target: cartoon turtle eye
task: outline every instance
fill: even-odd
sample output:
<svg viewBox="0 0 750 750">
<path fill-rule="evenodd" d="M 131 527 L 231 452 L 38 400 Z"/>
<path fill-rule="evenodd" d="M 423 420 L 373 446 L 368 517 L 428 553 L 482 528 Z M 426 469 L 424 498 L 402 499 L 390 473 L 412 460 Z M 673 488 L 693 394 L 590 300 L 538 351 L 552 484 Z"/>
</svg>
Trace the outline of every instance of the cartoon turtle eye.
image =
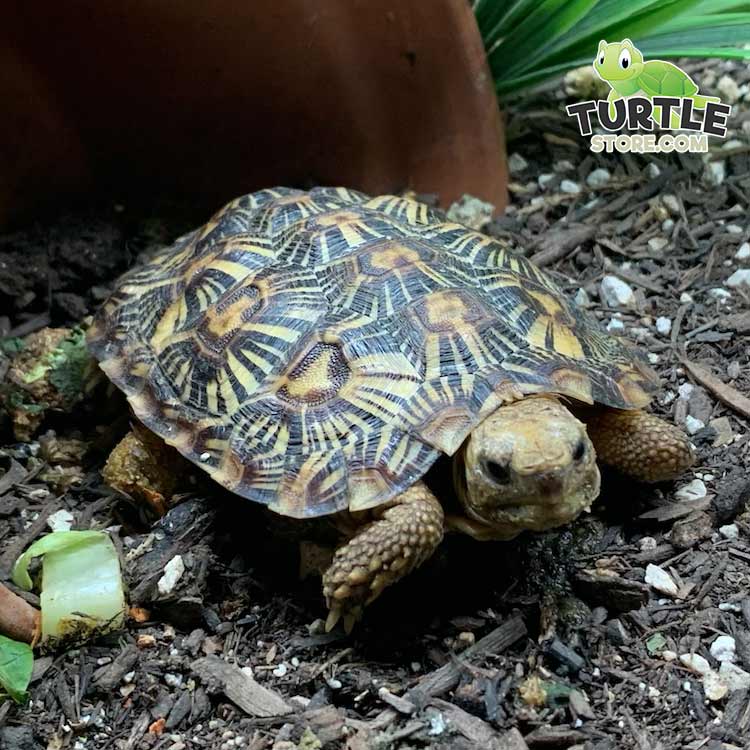
<svg viewBox="0 0 750 750">
<path fill-rule="evenodd" d="M 622 69 L 626 69 L 630 67 L 631 61 L 631 55 L 629 49 L 624 49 L 621 53 L 619 59 L 619 64 Z"/>
<path fill-rule="evenodd" d="M 601 66 L 603 66 L 605 61 L 605 56 L 603 52 L 602 52 L 600 56 L 598 61 Z"/>
</svg>

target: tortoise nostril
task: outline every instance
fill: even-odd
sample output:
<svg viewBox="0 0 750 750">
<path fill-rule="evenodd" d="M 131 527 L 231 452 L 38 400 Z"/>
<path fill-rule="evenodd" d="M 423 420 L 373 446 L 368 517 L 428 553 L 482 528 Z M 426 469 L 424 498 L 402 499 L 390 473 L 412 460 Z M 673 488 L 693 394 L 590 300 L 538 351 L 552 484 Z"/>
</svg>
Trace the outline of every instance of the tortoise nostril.
<svg viewBox="0 0 750 750">
<path fill-rule="evenodd" d="M 559 494 L 562 491 L 563 483 L 560 477 L 556 475 L 548 475 L 540 477 L 539 484 L 540 493 L 546 497 Z"/>
<path fill-rule="evenodd" d="M 574 461 L 579 461 L 585 456 L 586 452 L 586 446 L 584 440 L 580 440 L 575 447 L 572 456 Z"/>
<path fill-rule="evenodd" d="M 507 484 L 510 480 L 510 471 L 508 466 L 499 463 L 495 461 L 485 461 L 485 470 L 487 475 L 494 481 L 499 484 Z"/>
</svg>

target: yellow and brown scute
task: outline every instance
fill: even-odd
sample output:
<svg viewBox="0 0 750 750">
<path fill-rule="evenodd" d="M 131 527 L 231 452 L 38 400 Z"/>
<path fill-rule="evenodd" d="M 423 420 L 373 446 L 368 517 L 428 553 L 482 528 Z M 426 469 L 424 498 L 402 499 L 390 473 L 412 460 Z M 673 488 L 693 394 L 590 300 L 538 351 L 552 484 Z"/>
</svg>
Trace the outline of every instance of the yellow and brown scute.
<svg viewBox="0 0 750 750">
<path fill-rule="evenodd" d="M 126 394 L 135 414 L 145 425 L 230 490 L 292 517 L 307 517 L 377 507 L 415 483 L 442 453 L 453 454 L 476 425 L 513 394 L 550 393 L 621 409 L 642 408 L 658 383 L 639 355 L 606 333 L 570 303 L 547 275 L 494 239 L 447 221 L 422 203 L 394 196 L 371 197 L 344 188 L 319 188 L 309 191 L 278 188 L 240 197 L 223 208 L 206 224 L 124 276 L 88 331 L 89 346 L 107 375 Z"/>
</svg>

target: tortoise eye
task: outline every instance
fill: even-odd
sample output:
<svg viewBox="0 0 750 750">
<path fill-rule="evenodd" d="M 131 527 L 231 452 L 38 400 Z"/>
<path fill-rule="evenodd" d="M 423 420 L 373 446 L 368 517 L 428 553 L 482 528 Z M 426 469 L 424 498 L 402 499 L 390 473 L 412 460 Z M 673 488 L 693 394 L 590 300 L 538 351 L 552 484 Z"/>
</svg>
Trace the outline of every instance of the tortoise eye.
<svg viewBox="0 0 750 750">
<path fill-rule="evenodd" d="M 619 60 L 620 67 L 623 69 L 627 69 L 630 65 L 631 61 L 631 56 L 629 50 L 624 49 L 621 54 Z"/>
<path fill-rule="evenodd" d="M 499 484 L 507 484 L 510 480 L 510 471 L 508 466 L 494 461 L 487 461 L 485 464 L 485 469 L 488 476 L 494 481 Z"/>
<path fill-rule="evenodd" d="M 599 63 L 600 65 L 604 65 L 605 59 L 604 53 L 602 53 L 599 58 Z"/>
<path fill-rule="evenodd" d="M 586 452 L 586 446 L 583 440 L 580 440 L 575 447 L 572 456 L 574 461 L 580 461 L 584 456 Z"/>
</svg>

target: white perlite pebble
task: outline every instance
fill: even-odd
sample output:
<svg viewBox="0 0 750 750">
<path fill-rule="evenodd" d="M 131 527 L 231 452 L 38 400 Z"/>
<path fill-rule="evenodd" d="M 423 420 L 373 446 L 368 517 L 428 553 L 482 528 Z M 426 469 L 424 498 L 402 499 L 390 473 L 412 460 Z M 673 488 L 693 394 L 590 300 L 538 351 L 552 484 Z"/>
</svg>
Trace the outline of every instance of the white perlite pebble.
<svg viewBox="0 0 750 750">
<path fill-rule="evenodd" d="M 662 201 L 666 208 L 673 214 L 678 215 L 680 212 L 680 203 L 676 196 L 672 194 L 666 194 L 662 196 Z"/>
<path fill-rule="evenodd" d="M 725 227 L 726 231 L 730 234 L 738 235 L 744 232 L 744 228 L 736 224 L 730 224 Z"/>
<path fill-rule="evenodd" d="M 688 401 L 694 389 L 694 385 L 690 383 L 682 383 L 678 388 L 678 392 L 679 398 Z"/>
<path fill-rule="evenodd" d="M 699 500 L 705 498 L 707 493 L 706 487 L 703 481 L 699 479 L 694 479 L 688 484 L 684 486 L 675 492 L 675 497 L 677 500 L 689 502 Z"/>
<path fill-rule="evenodd" d="M 714 640 L 710 647 L 710 652 L 713 658 L 720 662 L 734 662 L 736 659 L 736 643 L 733 637 L 726 635 L 721 635 Z"/>
<path fill-rule="evenodd" d="M 685 420 L 685 426 L 687 431 L 690 436 L 695 434 L 705 427 L 705 423 L 699 419 L 688 415 Z"/>
<path fill-rule="evenodd" d="M 181 555 L 176 555 L 165 565 L 163 574 L 157 584 L 158 591 L 162 596 L 170 593 L 183 575 L 185 571 L 185 566 Z"/>
<path fill-rule="evenodd" d="M 666 336 L 671 333 L 672 323 L 671 318 L 661 316 L 656 318 L 655 325 L 656 329 L 659 334 Z"/>
<path fill-rule="evenodd" d="M 727 286 L 732 288 L 747 287 L 750 289 L 750 269 L 739 269 L 732 274 L 726 281 Z"/>
<path fill-rule="evenodd" d="M 671 596 L 675 596 L 678 591 L 678 587 L 670 575 L 662 568 L 653 564 L 649 564 L 646 569 L 645 582 L 651 586 L 656 590 Z"/>
<path fill-rule="evenodd" d="M 713 298 L 721 302 L 726 301 L 731 298 L 731 293 L 724 289 L 719 287 L 715 287 L 708 290 L 708 294 Z"/>
<path fill-rule="evenodd" d="M 550 173 L 543 173 L 538 176 L 538 184 L 541 189 L 546 189 L 549 183 L 554 179 L 555 175 Z"/>
<path fill-rule="evenodd" d="M 697 654 L 691 653 L 688 653 L 680 655 L 680 662 L 688 669 L 696 674 L 703 675 L 710 673 L 712 670 L 708 661 L 703 657 Z"/>
<path fill-rule="evenodd" d="M 706 164 L 704 171 L 704 176 L 707 184 L 714 186 L 719 186 L 724 182 L 726 175 L 726 165 L 724 161 L 713 161 Z"/>
<path fill-rule="evenodd" d="M 713 671 L 703 675 L 702 680 L 703 688 L 707 699 L 713 702 L 721 700 L 726 696 L 729 691 L 729 687 L 725 682 L 720 675 Z"/>
<path fill-rule="evenodd" d="M 649 178 L 654 178 L 658 177 L 661 173 L 659 166 L 654 162 L 649 162 L 646 168 L 646 173 Z"/>
<path fill-rule="evenodd" d="M 740 96 L 739 87 L 736 81 L 730 75 L 722 75 L 718 81 L 716 86 L 721 95 L 722 100 L 730 104 L 737 102 Z"/>
<path fill-rule="evenodd" d="M 563 193 L 572 194 L 579 194 L 581 190 L 580 186 L 575 182 L 567 179 L 562 181 L 560 185 L 560 189 Z"/>
<path fill-rule="evenodd" d="M 660 356 L 657 354 L 652 352 L 648 352 L 647 354 L 647 358 L 650 364 L 654 365 L 660 362 Z"/>
<path fill-rule="evenodd" d="M 673 230 L 675 223 L 672 219 L 665 219 L 662 223 L 661 227 L 663 232 L 668 234 Z"/>
<path fill-rule="evenodd" d="M 449 221 L 460 223 L 472 229 L 479 230 L 484 226 L 491 221 L 494 211 L 494 205 L 490 203 L 486 202 L 468 194 L 464 194 L 461 198 L 450 206 L 446 214 Z"/>
<path fill-rule="evenodd" d="M 287 674 L 288 668 L 286 663 L 282 662 L 272 672 L 274 676 L 279 677 L 283 677 Z"/>
<path fill-rule="evenodd" d="M 632 305 L 635 300 L 635 296 L 631 287 L 626 283 L 617 277 L 612 275 L 606 275 L 602 280 L 600 286 L 600 295 L 603 301 L 610 307 L 625 306 Z"/>
<path fill-rule="evenodd" d="M 607 324 L 606 329 L 610 332 L 619 332 L 623 331 L 625 327 L 622 321 L 613 317 Z"/>
<path fill-rule="evenodd" d="M 664 660 L 668 662 L 674 661 L 678 658 L 678 654 L 675 652 L 669 649 L 662 651 L 661 655 Z"/>
<path fill-rule="evenodd" d="M 728 661 L 721 662 L 719 670 L 719 675 L 723 682 L 728 688 L 729 691 L 743 690 L 750 688 L 750 674 L 734 664 Z"/>
<path fill-rule="evenodd" d="M 740 246 L 735 254 L 735 259 L 740 260 L 745 260 L 750 259 L 750 242 L 745 242 Z"/>
<path fill-rule="evenodd" d="M 654 237 L 649 240 L 647 244 L 650 250 L 655 253 L 660 253 L 670 242 L 665 238 L 659 237 Z"/>
<path fill-rule="evenodd" d="M 589 297 L 585 289 L 581 288 L 575 293 L 574 299 L 574 303 L 579 307 L 586 308 L 590 303 Z"/>
<path fill-rule="evenodd" d="M 54 532 L 70 530 L 75 520 L 73 515 L 68 511 L 64 509 L 60 509 L 49 516 L 46 522 L 48 527 Z"/>
<path fill-rule="evenodd" d="M 519 153 L 514 153 L 509 156 L 508 165 L 510 173 L 515 175 L 527 169 L 528 163 Z"/>
<path fill-rule="evenodd" d="M 719 531 L 720 535 L 727 539 L 732 540 L 737 540 L 739 537 L 739 527 L 735 524 L 730 524 L 719 527 Z"/>
<path fill-rule="evenodd" d="M 555 172 L 560 173 L 569 172 L 575 170 L 575 166 L 570 160 L 564 159 L 558 161 L 553 164 L 553 168 Z"/>
<path fill-rule="evenodd" d="M 681 304 L 690 304 L 694 302 L 693 298 L 689 293 L 685 292 L 683 292 L 680 296 L 680 300 L 679 300 Z"/>
<path fill-rule="evenodd" d="M 593 189 L 603 188 L 611 179 L 611 174 L 607 169 L 599 168 L 594 170 L 587 176 L 586 181 L 587 185 Z"/>
</svg>

